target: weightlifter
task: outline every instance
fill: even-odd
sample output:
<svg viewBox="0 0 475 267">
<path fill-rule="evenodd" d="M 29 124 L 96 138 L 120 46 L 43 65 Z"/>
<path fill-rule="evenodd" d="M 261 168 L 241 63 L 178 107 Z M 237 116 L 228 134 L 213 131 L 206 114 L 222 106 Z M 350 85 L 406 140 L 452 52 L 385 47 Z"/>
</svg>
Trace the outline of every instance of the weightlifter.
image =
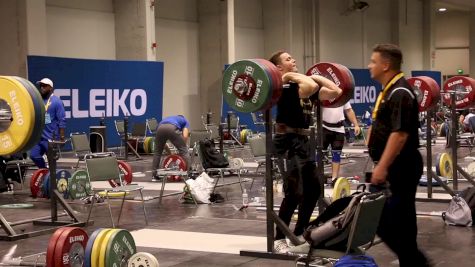
<svg viewBox="0 0 475 267">
<path fill-rule="evenodd" d="M 53 94 L 54 88 L 53 81 L 48 78 L 44 78 L 36 83 L 44 100 L 45 106 L 45 126 L 43 130 L 40 142 L 30 150 L 30 157 L 38 168 L 46 168 L 46 164 L 42 156 L 47 152 L 48 146 L 48 140 L 57 140 L 64 141 L 66 122 L 64 105 L 63 104 L 59 97 Z"/>
<path fill-rule="evenodd" d="M 401 71 L 401 65 L 403 58 L 402 52 L 398 46 L 391 44 L 381 44 L 374 47 L 368 67 L 372 78 L 382 84 L 384 88 L 378 97 L 372 116 L 373 123 L 369 131 L 368 147 L 370 155 L 375 164 L 370 182 L 374 185 L 389 187 L 390 193 L 384 207 L 377 233 L 393 252 L 397 254 L 400 266 L 415 266 L 419 267 L 431 265 L 426 257 L 417 246 L 417 223 L 415 203 L 415 198 L 417 187 L 423 171 L 423 164 L 422 157 L 418 150 L 419 145 L 418 130 L 419 125 L 418 116 L 418 103 L 411 87 Z"/>
<path fill-rule="evenodd" d="M 156 132 L 155 140 L 156 146 L 154 153 L 153 164 L 152 168 L 153 172 L 153 180 L 157 180 L 161 179 L 156 175 L 156 170 L 160 168 L 161 158 L 163 151 L 168 140 L 175 146 L 178 151 L 179 155 L 183 157 L 186 160 L 187 166 L 190 166 L 190 158 L 188 152 L 187 142 L 189 135 L 190 124 L 183 115 L 178 115 L 176 116 L 170 116 L 165 118 L 160 122 Z"/>
<path fill-rule="evenodd" d="M 339 172 L 341 159 L 341 153 L 344 143 L 345 135 L 345 131 L 343 123 L 345 119 L 345 113 L 350 121 L 354 126 L 355 134 L 359 136 L 360 128 L 354 112 L 349 101 L 343 106 L 332 108 L 326 107 L 322 107 L 322 117 L 323 149 L 326 150 L 330 145 L 332 152 L 332 175 L 331 184 L 333 187 L 336 181 L 339 176 Z"/>
<path fill-rule="evenodd" d="M 308 225 L 311 215 L 315 207 L 320 194 L 320 189 L 314 158 L 311 153 L 316 153 L 310 150 L 308 134 L 312 117 L 313 101 L 326 100 L 336 98 L 342 94 L 342 90 L 331 81 L 321 76 L 308 76 L 297 73 L 298 69 L 294 58 L 288 53 L 284 51 L 278 51 L 271 56 L 270 61 L 278 68 L 282 75 L 283 84 L 289 84 L 289 88 L 284 88 L 277 105 L 276 132 L 273 142 L 278 158 L 287 160 L 280 160 L 281 169 L 284 175 L 284 191 L 285 195 L 280 207 L 279 217 L 289 226 L 295 208 L 299 207 L 298 218 L 294 231 L 295 235 L 300 236 Z M 284 253 L 288 252 L 289 247 L 281 230 L 277 227 L 274 245 L 274 251 L 278 253 Z"/>
</svg>

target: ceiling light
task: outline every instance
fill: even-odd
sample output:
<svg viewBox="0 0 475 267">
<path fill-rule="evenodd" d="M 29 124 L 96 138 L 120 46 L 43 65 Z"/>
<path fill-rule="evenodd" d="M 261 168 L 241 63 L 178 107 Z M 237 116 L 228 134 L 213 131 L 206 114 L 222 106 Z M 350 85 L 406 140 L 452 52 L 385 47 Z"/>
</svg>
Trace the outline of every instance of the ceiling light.
<svg viewBox="0 0 475 267">
<path fill-rule="evenodd" d="M 439 8 L 438 10 L 439 12 L 443 12 L 447 11 L 447 8 Z"/>
</svg>

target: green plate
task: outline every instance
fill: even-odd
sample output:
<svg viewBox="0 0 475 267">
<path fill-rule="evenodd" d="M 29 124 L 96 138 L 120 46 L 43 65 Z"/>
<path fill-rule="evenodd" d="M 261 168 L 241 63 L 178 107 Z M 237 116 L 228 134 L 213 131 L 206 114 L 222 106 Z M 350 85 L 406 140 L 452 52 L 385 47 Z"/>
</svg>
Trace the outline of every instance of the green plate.
<svg viewBox="0 0 475 267">
<path fill-rule="evenodd" d="M 225 71 L 223 76 L 222 85 L 223 98 L 230 107 L 237 111 L 247 113 L 254 112 L 262 109 L 269 105 L 273 90 L 271 81 L 272 79 L 264 67 L 251 60 L 241 60 L 230 65 Z"/>
<path fill-rule="evenodd" d="M 110 266 L 126 266 L 129 259 L 137 252 L 134 240 L 132 236 L 129 231 L 121 229 L 111 235 L 107 247 L 105 257 L 105 266 L 109 267 Z"/>
<path fill-rule="evenodd" d="M 87 171 L 85 170 L 79 169 L 75 172 L 74 172 L 68 182 L 68 187 L 69 195 L 71 199 L 79 199 L 87 196 L 91 194 L 91 187 L 90 182 Z"/>
<path fill-rule="evenodd" d="M 32 208 L 35 206 L 33 204 L 29 203 L 16 203 L 14 204 L 8 204 L 0 205 L 0 208 L 17 209 Z"/>
</svg>

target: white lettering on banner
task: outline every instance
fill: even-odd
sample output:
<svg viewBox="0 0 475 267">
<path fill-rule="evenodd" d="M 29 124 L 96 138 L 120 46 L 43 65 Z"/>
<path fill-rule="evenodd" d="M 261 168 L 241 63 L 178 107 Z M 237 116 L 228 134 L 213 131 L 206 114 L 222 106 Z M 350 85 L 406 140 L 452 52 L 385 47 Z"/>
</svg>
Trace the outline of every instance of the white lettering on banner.
<svg viewBox="0 0 475 267">
<path fill-rule="evenodd" d="M 125 89 L 121 96 L 119 90 L 114 90 L 114 95 L 113 100 L 114 98 L 113 116 L 119 116 L 119 107 L 120 107 L 122 111 L 126 116 L 130 116 L 130 113 L 126 106 L 125 101 L 126 100 L 129 93 L 130 89 Z"/>
<path fill-rule="evenodd" d="M 88 91 L 88 95 L 83 94 L 79 94 L 79 89 L 55 89 L 55 93 L 62 101 L 65 108 L 65 112 L 66 118 L 78 118 L 101 117 L 105 114 L 106 117 L 120 116 L 123 114 L 137 116 L 145 115 L 147 108 L 147 92 L 143 89 L 126 89 L 122 90 L 118 89 L 92 89 Z M 88 109 L 81 109 L 79 103 L 88 104 Z M 85 103 L 84 101 L 80 101 L 80 97 L 84 98 L 88 97 L 88 101 Z M 81 90 L 81 92 L 85 92 L 85 90 Z"/>
<path fill-rule="evenodd" d="M 113 91 L 111 90 L 106 90 L 106 97 L 107 95 L 106 99 L 107 103 L 112 103 Z M 113 105 L 107 105 L 106 110 L 106 117 L 111 117 L 112 115 Z"/>
<path fill-rule="evenodd" d="M 88 110 L 80 110 L 79 103 L 79 89 L 72 89 L 72 117 L 77 118 L 85 118 L 89 117 L 89 113 Z"/>
<path fill-rule="evenodd" d="M 89 93 L 90 96 L 89 99 L 90 117 L 100 117 L 104 114 L 105 110 L 103 109 L 99 109 L 96 107 L 105 107 L 105 99 L 101 99 L 97 97 L 104 97 L 106 92 L 102 89 L 91 89 Z"/>
<path fill-rule="evenodd" d="M 130 110 L 132 115 L 140 114 L 144 114 L 146 111 L 147 106 L 147 102 L 145 101 L 144 103 L 143 99 L 146 99 L 146 92 L 142 89 L 134 89 L 136 90 L 132 90 L 130 96 Z M 137 108 L 136 104 L 137 102 L 137 98 L 140 98 L 141 102 L 140 108 Z"/>
<path fill-rule="evenodd" d="M 350 101 L 351 104 L 370 103 L 375 103 L 377 94 L 376 93 L 376 87 L 374 86 L 355 86 L 354 93 L 354 97 Z"/>
</svg>

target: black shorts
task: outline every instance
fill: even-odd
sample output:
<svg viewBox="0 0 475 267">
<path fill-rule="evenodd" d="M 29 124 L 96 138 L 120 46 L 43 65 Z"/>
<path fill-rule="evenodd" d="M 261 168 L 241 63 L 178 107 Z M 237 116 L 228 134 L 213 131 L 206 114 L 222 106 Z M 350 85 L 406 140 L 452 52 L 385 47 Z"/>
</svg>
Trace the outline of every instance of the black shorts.
<svg viewBox="0 0 475 267">
<path fill-rule="evenodd" d="M 331 145 L 331 149 L 333 150 L 337 150 L 341 151 L 343 147 L 344 144 L 345 134 L 328 130 L 324 127 L 322 127 L 323 141 L 323 150 L 327 150 L 329 145 Z"/>
</svg>

